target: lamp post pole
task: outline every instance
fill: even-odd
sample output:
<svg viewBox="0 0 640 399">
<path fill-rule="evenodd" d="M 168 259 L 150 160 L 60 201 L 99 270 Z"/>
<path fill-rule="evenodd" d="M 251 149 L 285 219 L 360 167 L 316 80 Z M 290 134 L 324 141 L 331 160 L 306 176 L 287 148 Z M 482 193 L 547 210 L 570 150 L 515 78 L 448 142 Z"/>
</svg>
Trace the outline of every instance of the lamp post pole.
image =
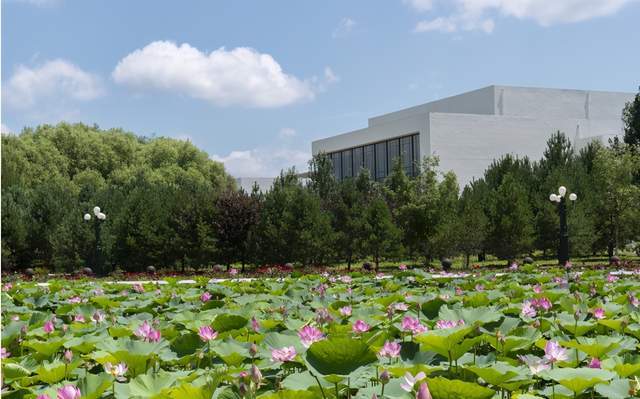
<svg viewBox="0 0 640 399">
<path fill-rule="evenodd" d="M 93 212 L 95 217 L 94 222 L 95 246 L 94 252 L 95 256 L 95 262 L 94 266 L 96 270 L 95 271 L 96 276 L 101 277 L 105 276 L 106 272 L 104 269 L 104 261 L 102 256 L 101 235 L 101 225 L 106 219 L 106 214 L 102 213 L 100 207 L 93 207 Z M 87 223 L 93 218 L 88 212 L 84 215 L 84 219 Z"/>
<path fill-rule="evenodd" d="M 558 254 L 558 260 L 559 264 L 564 266 L 569 260 L 569 238 L 567 222 L 567 200 L 566 196 L 567 190 L 565 186 L 560 186 L 558 190 L 558 194 L 553 193 L 549 197 L 550 201 L 558 203 L 558 208 L 560 223 L 560 232 Z M 576 193 L 571 193 L 568 197 L 569 200 L 573 202 L 578 199 Z"/>
</svg>

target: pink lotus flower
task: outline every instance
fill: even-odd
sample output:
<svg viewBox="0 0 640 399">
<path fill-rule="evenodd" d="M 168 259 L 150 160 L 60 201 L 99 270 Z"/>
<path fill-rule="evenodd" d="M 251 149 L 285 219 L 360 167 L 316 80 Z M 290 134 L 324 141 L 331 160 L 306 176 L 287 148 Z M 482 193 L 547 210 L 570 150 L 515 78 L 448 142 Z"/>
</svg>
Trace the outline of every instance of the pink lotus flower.
<svg viewBox="0 0 640 399">
<path fill-rule="evenodd" d="M 636 308 L 640 307 L 640 301 L 634 294 L 630 293 L 628 295 L 628 300 L 631 305 Z"/>
<path fill-rule="evenodd" d="M 401 271 L 405 271 L 407 270 L 407 266 L 404 264 L 400 264 L 399 266 L 399 270 Z"/>
<path fill-rule="evenodd" d="M 67 363 L 71 363 L 73 359 L 73 352 L 70 350 L 68 349 L 64 351 L 64 359 Z"/>
<path fill-rule="evenodd" d="M 542 292 L 542 286 L 539 284 L 537 284 L 533 286 L 533 289 L 534 293 L 539 294 Z"/>
<path fill-rule="evenodd" d="M 92 315 L 92 320 L 96 323 L 100 323 L 104 321 L 106 318 L 106 317 L 103 312 L 97 311 Z"/>
<path fill-rule="evenodd" d="M 13 284 L 11 283 L 7 283 L 3 285 L 2 290 L 4 291 L 8 291 L 12 289 L 13 288 Z"/>
<path fill-rule="evenodd" d="M 324 297 L 326 293 L 326 291 L 328 287 L 326 284 L 320 283 L 316 289 L 316 290 L 320 296 L 320 297 Z"/>
<path fill-rule="evenodd" d="M 416 399 L 432 399 L 428 386 L 426 382 L 425 382 L 420 385 L 420 387 L 416 395 Z"/>
<path fill-rule="evenodd" d="M 547 311 L 552 308 L 553 305 L 551 303 L 546 297 L 542 297 L 542 298 L 533 299 L 531 303 L 535 308 L 539 309 L 541 308 Z"/>
<path fill-rule="evenodd" d="M 559 361 L 563 361 L 569 359 L 566 350 L 562 347 L 555 341 L 548 341 L 545 346 L 545 358 L 551 363 L 555 363 Z"/>
<path fill-rule="evenodd" d="M 536 317 L 537 313 L 531 301 L 524 301 L 522 306 L 521 315 L 527 317 L 532 318 Z"/>
<path fill-rule="evenodd" d="M 446 329 L 453 328 L 464 325 L 465 324 L 464 320 L 453 321 L 451 320 L 438 320 L 435 325 L 436 329 Z"/>
<path fill-rule="evenodd" d="M 424 372 L 420 372 L 415 376 L 408 372 L 404 375 L 404 382 L 400 384 L 401 388 L 407 392 L 412 392 L 413 390 L 414 385 L 421 380 L 425 379 L 426 377 L 425 373 Z"/>
<path fill-rule="evenodd" d="M 17 315 L 13 315 L 11 318 L 12 321 L 19 321 L 20 319 L 21 318 Z"/>
<path fill-rule="evenodd" d="M 251 322 L 252 330 L 257 333 L 258 332 L 260 331 L 260 325 L 258 321 L 255 317 L 252 317 Z"/>
<path fill-rule="evenodd" d="M 401 325 L 403 330 L 412 332 L 412 334 L 420 334 L 427 331 L 427 328 L 421 324 L 419 320 L 410 316 L 405 316 L 402 321 Z"/>
<path fill-rule="evenodd" d="M 352 331 L 355 333 L 363 333 L 368 331 L 371 327 L 364 321 L 359 319 L 354 323 L 352 327 Z"/>
<path fill-rule="evenodd" d="M 203 302 L 207 302 L 212 298 L 212 294 L 209 294 L 211 293 L 205 291 L 205 292 L 201 294 L 200 299 Z"/>
<path fill-rule="evenodd" d="M 136 293 L 141 293 L 145 292 L 144 286 L 140 283 L 134 283 L 132 287 L 134 291 L 138 292 Z"/>
<path fill-rule="evenodd" d="M 279 349 L 272 349 L 271 356 L 271 361 L 285 362 L 294 360 L 297 354 L 295 349 L 292 345 L 288 347 L 286 347 Z"/>
<path fill-rule="evenodd" d="M 509 270 L 514 271 L 518 270 L 518 264 L 514 262 L 510 265 Z"/>
<path fill-rule="evenodd" d="M 380 357 L 395 358 L 399 356 L 400 356 L 401 346 L 399 343 L 395 342 L 386 341 L 385 343 L 379 352 Z"/>
<path fill-rule="evenodd" d="M 456 287 L 455 290 L 456 295 L 460 296 L 464 295 L 464 291 L 460 287 Z"/>
<path fill-rule="evenodd" d="M 235 268 L 230 268 L 229 270 L 229 274 L 233 276 L 236 276 L 238 274 L 238 270 Z"/>
<path fill-rule="evenodd" d="M 0 359 L 4 359 L 10 357 L 11 353 L 7 351 L 8 350 L 4 347 L 1 347 L 0 350 Z"/>
<path fill-rule="evenodd" d="M 476 284 L 475 289 L 476 291 L 481 292 L 485 290 L 485 288 L 483 284 Z"/>
<path fill-rule="evenodd" d="M 351 306 L 344 306 L 339 309 L 340 314 L 345 317 L 347 317 L 351 316 L 352 312 L 352 310 Z"/>
<path fill-rule="evenodd" d="M 207 342 L 215 339 L 218 335 L 218 334 L 212 327 L 208 326 L 203 326 L 199 328 L 199 333 L 198 333 L 200 338 L 203 342 Z"/>
<path fill-rule="evenodd" d="M 397 302 L 392 305 L 394 310 L 397 311 L 401 311 L 403 312 L 408 310 L 408 306 L 406 303 L 402 302 Z"/>
<path fill-rule="evenodd" d="M 82 302 L 82 300 L 79 296 L 76 296 L 69 298 L 68 301 L 69 304 L 76 304 Z"/>
<path fill-rule="evenodd" d="M 57 399 L 80 399 L 81 397 L 81 391 L 76 387 L 72 385 L 67 385 L 57 390 Z"/>
<path fill-rule="evenodd" d="M 156 330 L 145 320 L 142 325 L 135 330 L 133 334 L 140 338 L 141 338 L 145 341 L 156 342 L 160 340 L 161 334 L 159 330 Z"/>
<path fill-rule="evenodd" d="M 611 283 L 616 282 L 619 278 L 618 276 L 611 274 L 610 273 L 607 277 L 607 282 Z"/>
<path fill-rule="evenodd" d="M 593 368 L 600 369 L 601 367 L 601 363 L 599 359 L 597 358 L 592 358 L 588 366 L 589 368 Z"/>
<path fill-rule="evenodd" d="M 80 323 L 84 323 L 85 321 L 85 319 L 83 315 L 79 314 L 74 316 L 74 321 Z"/>
<path fill-rule="evenodd" d="M 348 284 L 352 283 L 352 278 L 350 276 L 346 275 L 343 276 L 342 275 L 340 279 L 343 283 Z"/>
<path fill-rule="evenodd" d="M 597 308 L 592 311 L 594 318 L 598 319 L 598 320 L 606 318 L 605 317 L 605 312 L 603 308 Z"/>
<path fill-rule="evenodd" d="M 333 321 L 333 318 L 329 312 L 328 309 L 324 308 L 320 308 L 316 310 L 316 315 L 315 319 L 318 324 L 320 324 L 329 323 Z"/>
<path fill-rule="evenodd" d="M 325 337 L 321 330 L 309 325 L 305 325 L 298 333 L 298 335 L 303 345 L 308 348 L 310 346 L 315 342 L 322 340 Z"/>
<path fill-rule="evenodd" d="M 109 362 L 105 363 L 104 368 L 105 372 L 111 375 L 116 378 L 117 378 L 121 377 L 125 375 L 128 369 L 127 365 L 124 363 L 119 363 L 115 365 L 113 365 Z"/>
<path fill-rule="evenodd" d="M 263 377 L 262 374 L 259 369 L 255 364 L 253 364 L 250 370 L 249 375 L 253 383 L 259 386 L 261 382 Z"/>
<path fill-rule="evenodd" d="M 52 320 L 49 320 L 45 322 L 43 328 L 44 332 L 48 334 L 52 333 L 55 329 L 55 328 L 54 324 Z"/>
<path fill-rule="evenodd" d="M 530 370 L 533 375 L 536 375 L 542 371 L 550 368 L 550 365 L 546 361 L 535 356 L 529 355 L 518 355 L 518 358 L 529 367 Z"/>
</svg>

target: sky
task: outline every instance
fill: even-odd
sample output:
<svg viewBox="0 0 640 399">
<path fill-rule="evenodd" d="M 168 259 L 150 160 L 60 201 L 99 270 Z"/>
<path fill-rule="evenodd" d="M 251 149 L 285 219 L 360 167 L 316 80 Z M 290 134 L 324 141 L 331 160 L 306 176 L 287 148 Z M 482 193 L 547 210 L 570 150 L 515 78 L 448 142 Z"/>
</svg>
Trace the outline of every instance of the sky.
<svg viewBox="0 0 640 399">
<path fill-rule="evenodd" d="M 2 0 L 1 23 L 2 133 L 19 133 L 24 127 L 63 121 L 96 124 L 102 128 L 120 128 L 144 136 L 167 136 L 190 141 L 224 164 L 227 170 L 236 177 L 270 177 L 291 166 L 305 171 L 313 140 L 365 127 L 370 117 L 493 84 L 636 92 L 640 83 L 640 0 L 457 0 L 201 1 L 176 1 Z"/>
</svg>

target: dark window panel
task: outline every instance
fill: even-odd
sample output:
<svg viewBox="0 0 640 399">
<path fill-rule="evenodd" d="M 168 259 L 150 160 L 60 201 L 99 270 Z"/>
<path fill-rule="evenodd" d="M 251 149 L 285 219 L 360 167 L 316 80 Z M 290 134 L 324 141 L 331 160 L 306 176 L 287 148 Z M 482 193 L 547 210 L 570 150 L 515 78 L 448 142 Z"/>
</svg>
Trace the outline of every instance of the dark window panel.
<svg viewBox="0 0 640 399">
<path fill-rule="evenodd" d="M 342 179 L 341 162 L 341 155 L 338 151 L 338 153 L 331 153 L 334 170 L 334 175 L 338 181 Z"/>
<path fill-rule="evenodd" d="M 400 139 L 400 155 L 403 168 L 406 175 L 411 176 L 413 175 L 413 164 L 412 141 L 412 136 L 407 136 Z"/>
<path fill-rule="evenodd" d="M 353 175 L 352 154 L 352 150 L 350 149 L 348 150 L 342 151 L 342 177 L 345 178 L 352 177 Z"/>
<path fill-rule="evenodd" d="M 375 179 L 375 158 L 374 145 L 368 145 L 364 147 L 364 168 L 368 169 L 370 177 Z"/>
<path fill-rule="evenodd" d="M 422 161 L 420 158 L 419 135 L 420 134 L 417 134 L 412 136 L 413 152 L 413 172 L 414 170 L 413 176 L 417 176 L 419 172 L 419 167 L 420 169 Z"/>
<path fill-rule="evenodd" d="M 388 162 L 387 167 L 388 173 L 390 173 L 393 167 L 399 156 L 400 144 L 399 139 L 387 140 L 387 158 Z"/>
<path fill-rule="evenodd" d="M 387 149 L 386 142 L 375 143 L 375 153 L 376 161 L 375 176 L 376 180 L 383 180 L 387 175 Z"/>
<path fill-rule="evenodd" d="M 357 147 L 353 149 L 353 176 L 358 176 L 361 170 L 364 166 L 364 152 L 363 147 Z"/>
</svg>

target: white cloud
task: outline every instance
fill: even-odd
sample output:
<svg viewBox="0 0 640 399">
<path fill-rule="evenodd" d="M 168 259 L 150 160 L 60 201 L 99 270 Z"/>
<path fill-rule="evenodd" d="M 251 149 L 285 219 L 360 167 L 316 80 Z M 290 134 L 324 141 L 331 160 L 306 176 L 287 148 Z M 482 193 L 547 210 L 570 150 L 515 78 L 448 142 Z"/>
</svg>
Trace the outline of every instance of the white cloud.
<svg viewBox="0 0 640 399">
<path fill-rule="evenodd" d="M 327 66 L 326 66 L 324 70 L 324 74 L 325 80 L 329 84 L 337 82 L 340 80 L 340 77 L 335 74 L 331 67 Z"/>
<path fill-rule="evenodd" d="M 453 3 L 454 11 L 451 15 L 432 19 L 419 22 L 414 29 L 415 32 L 423 32 L 435 30 L 445 32 L 454 32 L 460 30 L 480 30 L 490 34 L 495 28 L 494 19 L 498 16 L 532 20 L 542 26 L 567 23 L 573 23 L 614 14 L 626 5 L 638 0 L 453 0 L 455 1 L 436 0 L 444 5 Z M 412 3 L 421 1 L 414 0 L 409 2 L 413 8 L 419 9 Z"/>
<path fill-rule="evenodd" d="M 221 48 L 209 53 L 203 52 L 185 43 L 178 46 L 170 41 L 155 41 L 141 49 L 136 50 L 120 60 L 112 75 L 117 83 L 141 90 L 158 90 L 182 94 L 223 106 L 236 105 L 252 107 L 277 107 L 313 99 L 315 94 L 310 83 L 285 73 L 275 59 L 270 54 L 263 54 L 251 48 L 241 47 L 230 50 Z"/>
<path fill-rule="evenodd" d="M 340 22 L 337 28 L 333 32 L 331 37 L 336 38 L 347 36 L 353 29 L 357 25 L 356 21 L 351 18 L 347 17 L 343 17 Z"/>
<path fill-rule="evenodd" d="M 404 3 L 408 4 L 413 8 L 418 11 L 422 12 L 431 10 L 433 6 L 433 0 L 403 0 Z"/>
<path fill-rule="evenodd" d="M 281 129 L 278 135 L 278 137 L 282 139 L 289 138 L 296 136 L 297 133 L 295 129 L 288 127 L 286 127 Z"/>
<path fill-rule="evenodd" d="M 294 166 L 297 171 L 307 171 L 307 163 L 311 157 L 310 153 L 294 149 L 289 149 L 257 148 L 255 149 L 240 151 L 233 151 L 226 156 L 212 155 L 212 159 L 223 163 L 227 172 L 235 177 L 276 177 L 280 172 Z"/>
<path fill-rule="evenodd" d="M 77 66 L 65 60 L 58 59 L 56 60 L 48 61 L 38 67 L 31 68 L 23 65 L 18 66 L 15 72 L 3 86 L 2 94 L 4 102 L 15 108 L 31 108 L 47 100 L 59 103 L 69 100 L 78 101 L 88 101 L 103 95 L 103 90 L 100 80 L 96 75 L 86 72 Z"/>
<path fill-rule="evenodd" d="M 4 135 L 7 134 L 12 134 L 13 132 L 3 123 L 1 123 L 0 126 L 0 134 Z"/>
<path fill-rule="evenodd" d="M 416 32 L 441 31 L 442 32 L 455 32 L 458 28 L 457 23 L 450 18 L 439 17 L 432 20 L 418 22 L 414 30 Z"/>
</svg>

